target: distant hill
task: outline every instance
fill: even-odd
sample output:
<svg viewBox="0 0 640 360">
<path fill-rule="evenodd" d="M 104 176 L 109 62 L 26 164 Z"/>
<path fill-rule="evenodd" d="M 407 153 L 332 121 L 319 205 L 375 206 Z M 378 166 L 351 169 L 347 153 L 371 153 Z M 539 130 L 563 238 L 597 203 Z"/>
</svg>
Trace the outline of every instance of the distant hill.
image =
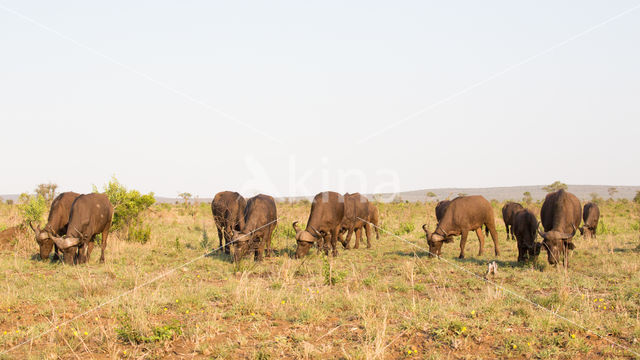
<svg viewBox="0 0 640 360">
<path fill-rule="evenodd" d="M 547 192 L 542 189 L 545 185 L 533 185 L 529 186 L 500 187 L 480 188 L 451 188 L 429 189 L 418 190 L 401 192 L 396 195 L 392 194 L 379 194 L 375 196 L 385 201 L 391 201 L 395 198 L 412 202 L 421 201 L 419 202 L 432 201 L 455 198 L 458 194 L 475 195 L 481 195 L 490 200 L 494 199 L 499 201 L 512 200 L 518 201 L 522 199 L 524 192 L 530 192 L 533 200 L 540 200 L 544 198 Z M 614 199 L 633 199 L 637 192 L 640 191 L 640 186 L 583 185 L 568 185 L 568 190 L 577 196 L 580 200 L 590 200 L 593 193 L 597 194 L 600 198 L 609 199 L 608 189 L 615 187 L 618 191 L 613 195 Z M 170 203 L 183 202 L 180 198 L 156 196 L 157 203 Z M 0 197 L 3 201 L 10 200 L 17 201 L 19 194 L 0 195 Z M 277 198 L 278 201 L 291 200 L 312 199 L 313 195 L 300 197 Z M 199 198 L 190 200 L 192 201 L 196 200 L 201 203 L 210 203 L 213 198 Z M 372 194 L 367 194 L 367 197 L 373 201 L 374 197 Z M 433 193 L 436 197 L 428 197 L 427 193 Z"/>
<path fill-rule="evenodd" d="M 518 201 L 522 199 L 525 192 L 530 192 L 533 199 L 536 200 L 544 199 L 547 192 L 541 188 L 547 185 L 534 185 L 532 186 L 498 187 L 486 188 L 458 188 L 428 189 L 402 192 L 398 194 L 400 199 L 412 202 L 419 201 L 450 199 L 455 198 L 459 193 L 470 195 L 481 195 L 489 200 L 495 199 L 499 201 L 512 200 Z M 594 192 L 600 197 L 607 199 L 611 197 L 607 191 L 614 186 L 617 190 L 613 197 L 615 199 L 633 199 L 637 191 L 640 191 L 640 186 L 620 186 L 598 185 L 568 185 L 568 191 L 574 194 L 581 200 L 590 200 Z M 393 198 L 393 194 L 380 194 L 384 197 L 389 198 Z M 436 196 L 429 198 L 426 194 L 433 192 Z M 374 196 L 367 195 L 371 200 Z"/>
</svg>

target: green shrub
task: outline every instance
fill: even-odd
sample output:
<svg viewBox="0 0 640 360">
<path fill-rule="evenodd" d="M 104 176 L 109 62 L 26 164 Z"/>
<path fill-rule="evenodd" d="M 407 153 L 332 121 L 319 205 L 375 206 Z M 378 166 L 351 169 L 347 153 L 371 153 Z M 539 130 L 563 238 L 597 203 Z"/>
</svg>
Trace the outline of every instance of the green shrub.
<svg viewBox="0 0 640 360">
<path fill-rule="evenodd" d="M 202 230 L 203 234 L 202 235 L 202 239 L 200 243 L 200 247 L 203 249 L 208 249 L 210 242 L 206 229 L 204 229 Z"/>
<path fill-rule="evenodd" d="M 345 271 L 339 271 L 333 268 L 326 255 L 323 259 L 323 269 L 324 281 L 325 285 L 334 285 L 343 281 L 347 274 Z"/>
<path fill-rule="evenodd" d="M 175 321 L 163 326 L 157 326 L 152 329 L 152 335 L 145 336 L 141 330 L 134 328 L 128 315 L 122 313 L 118 318 L 120 326 L 115 329 L 118 339 L 126 343 L 133 344 L 149 343 L 169 340 L 173 339 L 182 334 L 182 329 L 179 323 Z"/>
<path fill-rule="evenodd" d="M 138 190 L 127 190 L 114 176 L 103 188 L 104 193 L 107 195 L 114 208 L 114 214 L 111 229 L 115 231 L 124 228 L 132 223 L 133 221 L 138 219 L 141 213 L 155 203 L 154 193 L 150 193 L 146 195 L 142 195 Z M 94 184 L 93 191 L 97 193 L 97 188 Z"/>
<path fill-rule="evenodd" d="M 47 202 L 45 198 L 41 195 L 33 196 L 24 193 L 20 195 L 19 202 L 19 207 L 22 217 L 25 222 L 42 223 L 44 219 L 44 214 L 47 210 Z"/>
<path fill-rule="evenodd" d="M 405 222 L 401 222 L 399 225 L 398 229 L 394 230 L 395 235 L 400 236 L 411 233 L 415 230 L 415 226 L 413 223 Z"/>
<path fill-rule="evenodd" d="M 138 221 L 136 221 L 131 224 L 128 227 L 127 237 L 127 241 L 131 242 L 135 242 L 143 244 L 147 243 L 150 239 L 151 235 L 151 228 L 149 225 L 145 225 Z"/>
</svg>

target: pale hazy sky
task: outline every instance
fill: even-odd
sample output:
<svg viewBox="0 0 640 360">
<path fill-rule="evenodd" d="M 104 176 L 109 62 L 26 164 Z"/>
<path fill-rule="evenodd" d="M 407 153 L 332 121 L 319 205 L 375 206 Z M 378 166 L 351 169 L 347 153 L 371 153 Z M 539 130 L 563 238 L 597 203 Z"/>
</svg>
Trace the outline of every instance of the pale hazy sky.
<svg viewBox="0 0 640 360">
<path fill-rule="evenodd" d="M 90 191 L 92 184 L 103 185 L 114 173 L 125 186 L 172 197 L 183 190 L 205 197 L 226 189 L 282 195 L 305 195 L 328 189 L 372 192 L 442 187 L 476 187 L 545 184 L 558 180 L 573 184 L 639 185 L 640 125 L 640 10 L 638 1 L 313 1 L 111 1 L 105 2 L 0 0 L 0 48 L 1 194 L 31 191 L 39 183 L 53 181 L 63 190 Z"/>
</svg>

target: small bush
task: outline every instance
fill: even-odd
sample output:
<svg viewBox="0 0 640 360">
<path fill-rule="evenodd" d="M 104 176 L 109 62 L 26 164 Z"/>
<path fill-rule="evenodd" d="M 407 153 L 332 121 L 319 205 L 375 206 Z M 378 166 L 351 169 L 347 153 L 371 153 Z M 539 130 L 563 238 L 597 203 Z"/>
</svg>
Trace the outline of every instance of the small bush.
<svg viewBox="0 0 640 360">
<path fill-rule="evenodd" d="M 145 225 L 140 222 L 136 221 L 128 226 L 128 230 L 127 241 L 145 244 L 150 240 L 151 234 L 151 228 L 149 225 Z"/>
<path fill-rule="evenodd" d="M 125 343 L 134 344 L 148 343 L 164 341 L 174 339 L 183 333 L 180 325 L 176 320 L 167 325 L 154 327 L 151 335 L 144 335 L 142 331 L 134 328 L 129 317 L 126 315 L 120 315 L 118 321 L 119 319 L 120 326 L 115 329 L 118 339 Z"/>
<path fill-rule="evenodd" d="M 150 193 L 146 195 L 142 195 L 139 191 L 135 190 L 128 191 L 114 176 L 103 188 L 104 192 L 108 197 L 114 208 L 114 212 L 111 229 L 115 231 L 126 227 L 139 217 L 141 213 L 155 203 L 154 193 Z M 94 184 L 93 191 L 97 194 L 98 190 Z"/>
<path fill-rule="evenodd" d="M 47 210 L 47 202 L 45 198 L 41 195 L 33 196 L 24 193 L 20 195 L 19 204 L 19 208 L 23 219 L 26 223 L 30 222 L 37 223 L 42 223 L 44 219 L 44 214 Z"/>
<path fill-rule="evenodd" d="M 400 236 L 411 233 L 415 230 L 415 226 L 413 223 L 405 222 L 401 222 L 398 228 L 394 231 L 395 235 Z"/>
<path fill-rule="evenodd" d="M 202 235 L 202 239 L 200 242 L 200 246 L 202 249 L 206 249 L 209 247 L 210 241 L 208 234 L 203 224 Z"/>
<path fill-rule="evenodd" d="M 334 285 L 343 281 L 347 274 L 345 271 L 339 271 L 332 268 L 332 264 L 329 262 L 328 257 L 325 256 L 323 260 L 323 269 L 324 281 L 325 285 Z"/>
</svg>

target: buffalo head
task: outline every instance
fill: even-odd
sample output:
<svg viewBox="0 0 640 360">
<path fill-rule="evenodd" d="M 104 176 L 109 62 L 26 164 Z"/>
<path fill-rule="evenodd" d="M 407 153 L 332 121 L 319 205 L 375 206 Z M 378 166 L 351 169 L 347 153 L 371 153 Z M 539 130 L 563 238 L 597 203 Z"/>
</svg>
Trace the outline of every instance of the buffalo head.
<svg viewBox="0 0 640 360">
<path fill-rule="evenodd" d="M 39 246 L 40 257 L 43 261 L 48 259 L 54 244 L 48 232 L 42 229 L 36 224 L 35 226 L 29 221 L 29 225 L 35 234 L 35 239 Z"/>
<path fill-rule="evenodd" d="M 231 250 L 234 261 L 239 261 L 242 257 L 246 255 L 248 251 L 258 246 L 260 238 L 255 237 L 254 232 L 245 233 L 236 230 L 232 230 L 232 236 L 230 242 L 233 244 Z"/>
<path fill-rule="evenodd" d="M 440 256 L 441 254 L 442 243 L 448 243 L 453 241 L 453 237 L 448 235 L 444 230 L 438 227 L 436 229 L 432 234 L 427 228 L 426 224 L 423 224 L 422 228 L 425 233 L 427 242 L 429 246 L 429 250 L 430 256 L 435 256 L 433 255 Z M 437 233 L 439 228 L 443 234 Z"/>
<path fill-rule="evenodd" d="M 295 258 L 300 258 L 306 256 L 313 245 L 317 240 L 319 236 L 322 239 L 322 235 L 318 233 L 318 237 L 315 236 L 307 230 L 301 230 L 297 225 L 298 221 L 294 221 L 292 225 L 296 233 L 297 248 L 296 249 Z"/>
<path fill-rule="evenodd" d="M 49 232 L 50 237 L 57 246 L 64 254 L 64 262 L 71 265 L 75 263 L 77 259 L 78 251 L 79 247 L 83 245 L 85 237 L 81 234 L 76 237 L 67 236 L 59 237 Z M 86 247 L 85 247 L 83 255 L 86 256 Z"/>
<path fill-rule="evenodd" d="M 555 266 L 560 260 L 564 260 L 568 253 L 569 250 L 573 250 L 576 246 L 571 241 L 577 230 L 574 225 L 574 229 L 572 233 L 565 233 L 553 230 L 545 232 L 541 231 L 538 227 L 538 233 L 543 239 L 542 245 L 546 250 L 548 254 L 548 263 Z"/>
</svg>

